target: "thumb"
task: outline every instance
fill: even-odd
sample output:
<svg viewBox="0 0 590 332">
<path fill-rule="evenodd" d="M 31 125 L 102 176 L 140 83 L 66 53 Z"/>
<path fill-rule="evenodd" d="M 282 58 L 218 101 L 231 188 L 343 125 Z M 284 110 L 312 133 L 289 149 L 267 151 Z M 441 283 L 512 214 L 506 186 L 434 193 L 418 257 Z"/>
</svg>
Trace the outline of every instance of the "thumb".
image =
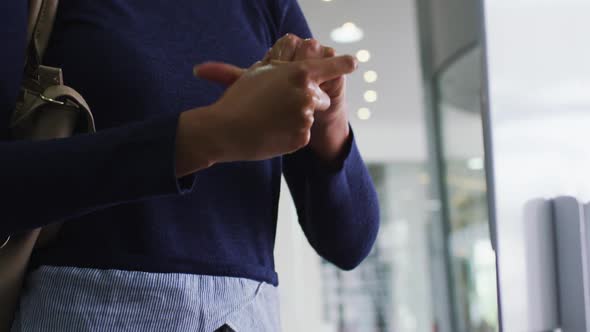
<svg viewBox="0 0 590 332">
<path fill-rule="evenodd" d="M 218 62 L 208 62 L 195 66 L 193 70 L 194 75 L 200 78 L 228 86 L 232 85 L 236 81 L 242 76 L 245 71 L 246 70 L 230 64 Z"/>
</svg>

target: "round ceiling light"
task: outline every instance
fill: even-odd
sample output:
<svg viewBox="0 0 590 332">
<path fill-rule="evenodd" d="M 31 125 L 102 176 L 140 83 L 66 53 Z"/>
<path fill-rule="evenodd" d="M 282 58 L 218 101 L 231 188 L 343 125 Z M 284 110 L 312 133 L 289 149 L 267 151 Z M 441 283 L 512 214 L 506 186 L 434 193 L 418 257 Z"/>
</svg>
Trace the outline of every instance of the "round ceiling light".
<svg viewBox="0 0 590 332">
<path fill-rule="evenodd" d="M 373 83 L 377 81 L 378 77 L 378 73 L 372 70 L 369 70 L 364 73 L 364 80 L 368 83 Z"/>
<path fill-rule="evenodd" d="M 359 50 L 356 55 L 358 61 L 365 63 L 363 62 L 367 62 L 370 60 L 371 56 L 370 52 L 367 50 Z"/>
<path fill-rule="evenodd" d="M 370 119 L 371 115 L 371 113 L 370 109 L 364 107 L 359 109 L 358 108 L 357 115 L 360 120 L 366 120 Z"/>
<path fill-rule="evenodd" d="M 364 33 L 362 29 L 361 29 L 355 24 L 351 22 L 347 22 L 341 26 L 331 31 L 331 39 L 338 43 L 352 43 L 360 41 L 364 37 Z"/>
<path fill-rule="evenodd" d="M 364 97 L 365 101 L 369 103 L 373 103 L 377 101 L 378 98 L 377 93 L 377 92 L 373 90 L 369 90 L 365 92 Z"/>
</svg>

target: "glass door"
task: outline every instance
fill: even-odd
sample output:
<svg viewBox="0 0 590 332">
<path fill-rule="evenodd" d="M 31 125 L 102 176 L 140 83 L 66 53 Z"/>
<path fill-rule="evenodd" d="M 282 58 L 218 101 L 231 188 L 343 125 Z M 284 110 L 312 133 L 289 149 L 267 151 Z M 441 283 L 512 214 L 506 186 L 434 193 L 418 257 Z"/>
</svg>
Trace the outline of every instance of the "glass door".
<svg viewBox="0 0 590 332">
<path fill-rule="evenodd" d="M 422 43 L 424 80 L 430 103 L 430 139 L 433 153 L 437 156 L 437 171 L 442 210 L 446 248 L 453 331 L 495 331 L 499 330 L 496 278 L 496 262 L 488 215 L 486 175 L 484 152 L 481 102 L 483 74 L 482 33 L 483 21 L 481 1 L 465 0 L 418 0 L 419 18 Z"/>
</svg>

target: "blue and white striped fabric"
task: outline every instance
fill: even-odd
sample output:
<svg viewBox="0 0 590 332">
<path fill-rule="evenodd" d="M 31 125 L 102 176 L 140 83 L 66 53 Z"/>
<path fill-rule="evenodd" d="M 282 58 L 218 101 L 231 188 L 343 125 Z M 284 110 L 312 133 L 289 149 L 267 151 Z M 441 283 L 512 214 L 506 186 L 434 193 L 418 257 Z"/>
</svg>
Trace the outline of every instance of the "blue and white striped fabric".
<svg viewBox="0 0 590 332">
<path fill-rule="evenodd" d="M 278 291 L 275 286 L 247 279 L 181 274 L 166 274 L 125 271 L 43 266 L 31 274 L 28 280 L 13 327 L 11 332 L 32 331 L 187 331 L 211 332 L 226 324 L 237 332 L 264 331 L 280 331 Z"/>
</svg>

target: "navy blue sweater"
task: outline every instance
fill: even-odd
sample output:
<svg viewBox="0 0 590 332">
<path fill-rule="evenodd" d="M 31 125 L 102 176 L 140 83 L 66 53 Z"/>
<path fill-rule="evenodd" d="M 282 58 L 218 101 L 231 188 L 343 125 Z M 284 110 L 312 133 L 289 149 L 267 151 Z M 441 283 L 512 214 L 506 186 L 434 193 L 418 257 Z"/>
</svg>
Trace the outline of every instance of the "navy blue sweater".
<svg viewBox="0 0 590 332">
<path fill-rule="evenodd" d="M 279 37 L 289 32 L 308 38 L 310 32 L 296 0 L 235 0 L 213 1 L 178 0 L 173 2 L 161 0 L 62 0 L 45 63 L 63 68 L 66 82 L 84 95 L 95 114 L 98 133 L 42 142 L 9 141 L 8 123 L 17 95 L 22 73 L 25 44 L 26 0 L 5 0 L 0 3 L 0 38 L 3 42 L 0 65 L 0 159 L 2 207 L 0 233 L 11 234 L 56 222 L 65 222 L 55 243 L 33 254 L 33 266 L 50 265 L 244 277 L 277 284 L 273 255 L 281 173 L 285 176 L 295 201 L 301 226 L 310 243 L 319 254 L 343 269 L 353 269 L 369 253 L 377 234 L 379 219 L 377 197 L 369 175 L 352 137 L 342 164 L 335 168 L 327 168 L 308 147 L 290 155 L 259 162 L 240 162 L 219 164 L 178 180 L 175 176 L 175 139 L 179 112 L 210 104 L 221 96 L 224 88 L 192 77 L 192 65 L 210 60 L 222 61 L 245 67 L 260 59 Z"/>
</svg>

